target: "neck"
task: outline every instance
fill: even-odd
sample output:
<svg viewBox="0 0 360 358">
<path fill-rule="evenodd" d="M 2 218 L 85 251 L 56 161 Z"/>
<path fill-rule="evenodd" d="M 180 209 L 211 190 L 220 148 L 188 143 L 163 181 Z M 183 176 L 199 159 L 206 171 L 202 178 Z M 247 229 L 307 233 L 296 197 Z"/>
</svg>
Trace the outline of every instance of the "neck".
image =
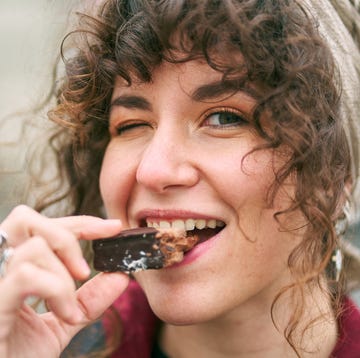
<svg viewBox="0 0 360 358">
<path fill-rule="evenodd" d="M 274 323 L 271 317 L 271 303 L 267 305 L 262 302 L 247 302 L 220 317 L 208 322 L 185 326 L 164 325 L 160 339 L 160 344 L 166 353 L 172 357 L 186 358 L 195 356 L 200 357 L 218 358 L 223 357 L 269 358 L 276 357 L 298 357 L 282 333 L 287 329 L 292 328 L 289 324 L 294 313 L 295 305 L 294 295 L 287 294 L 280 297 L 273 310 Z M 315 358 L 329 357 L 336 343 L 337 332 L 336 323 L 329 301 L 319 289 L 316 294 L 308 292 L 305 302 L 304 310 L 305 314 L 298 320 L 292 337 L 292 341 L 301 357 Z"/>
</svg>

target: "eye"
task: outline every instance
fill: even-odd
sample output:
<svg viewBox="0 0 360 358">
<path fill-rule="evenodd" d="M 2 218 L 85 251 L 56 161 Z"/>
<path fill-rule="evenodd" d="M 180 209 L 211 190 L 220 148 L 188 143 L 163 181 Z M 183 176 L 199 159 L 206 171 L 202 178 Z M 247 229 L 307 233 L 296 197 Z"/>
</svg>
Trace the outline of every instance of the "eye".
<svg viewBox="0 0 360 358">
<path fill-rule="evenodd" d="M 249 124 L 249 121 L 245 118 L 243 114 L 238 111 L 234 109 L 224 108 L 226 109 L 217 110 L 204 115 L 205 119 L 202 124 L 202 126 L 219 127 L 235 127 L 247 125 Z"/>
<path fill-rule="evenodd" d="M 117 125 L 115 125 L 111 130 L 110 128 L 111 135 L 116 136 L 121 136 L 130 133 L 134 132 L 140 129 L 143 129 L 150 126 L 149 123 L 140 121 L 126 121 L 128 122 L 121 123 Z"/>
</svg>

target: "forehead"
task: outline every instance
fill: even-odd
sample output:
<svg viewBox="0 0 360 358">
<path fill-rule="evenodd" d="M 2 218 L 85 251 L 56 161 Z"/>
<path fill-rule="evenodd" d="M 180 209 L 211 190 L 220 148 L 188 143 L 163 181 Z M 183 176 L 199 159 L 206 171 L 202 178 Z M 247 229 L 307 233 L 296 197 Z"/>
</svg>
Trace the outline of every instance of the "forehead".
<svg viewBox="0 0 360 358">
<path fill-rule="evenodd" d="M 152 74 L 152 80 L 148 82 L 141 81 L 137 77 L 133 76 L 131 86 L 128 86 L 127 82 L 122 77 L 117 77 L 115 83 L 115 87 L 123 89 L 130 88 L 134 90 L 143 89 L 147 87 L 151 87 L 164 77 L 170 78 L 174 81 L 181 83 L 184 89 L 184 90 L 189 89 L 195 84 L 205 83 L 222 80 L 222 73 L 213 69 L 203 60 L 193 60 L 182 63 L 176 63 L 162 62 L 161 65 L 153 69 Z"/>
<path fill-rule="evenodd" d="M 167 86 L 169 90 L 174 87 L 180 87 L 183 92 L 187 94 L 195 100 L 201 101 L 231 94 L 240 90 L 246 91 L 246 74 L 245 70 L 239 71 L 233 75 L 228 75 L 225 77 L 223 72 L 210 66 L 204 59 L 198 59 L 180 63 L 174 63 L 164 62 L 153 70 L 151 81 L 147 82 L 142 81 L 133 76 L 131 86 L 121 77 L 117 77 L 115 83 L 114 96 L 131 92 L 142 92 L 153 91 L 155 86 L 156 88 Z M 240 67 L 242 63 L 242 59 L 238 59 Z"/>
</svg>

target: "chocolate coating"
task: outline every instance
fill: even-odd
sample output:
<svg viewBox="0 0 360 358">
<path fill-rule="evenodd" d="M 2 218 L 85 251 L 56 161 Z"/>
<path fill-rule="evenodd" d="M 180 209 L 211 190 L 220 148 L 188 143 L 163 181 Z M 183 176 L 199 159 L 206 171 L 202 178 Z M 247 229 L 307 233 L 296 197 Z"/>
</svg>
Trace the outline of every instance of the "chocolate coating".
<svg viewBox="0 0 360 358">
<path fill-rule="evenodd" d="M 158 245 L 158 239 L 156 238 L 158 230 L 151 228 L 134 228 L 136 229 L 125 230 L 115 237 L 93 240 L 94 262 L 94 268 L 99 271 L 108 272 L 122 271 L 125 272 L 131 272 L 148 269 L 158 269 L 164 267 L 164 256 Z"/>
</svg>

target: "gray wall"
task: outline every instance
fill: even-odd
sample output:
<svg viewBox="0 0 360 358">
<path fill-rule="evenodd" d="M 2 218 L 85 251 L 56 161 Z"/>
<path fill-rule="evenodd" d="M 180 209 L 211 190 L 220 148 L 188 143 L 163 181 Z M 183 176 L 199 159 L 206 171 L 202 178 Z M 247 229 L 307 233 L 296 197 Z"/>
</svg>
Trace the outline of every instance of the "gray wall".
<svg viewBox="0 0 360 358">
<path fill-rule="evenodd" d="M 26 179 L 24 174 L 26 147 L 22 146 L 20 140 L 20 123 L 22 118 L 46 96 L 51 80 L 52 66 L 59 52 L 59 46 L 68 23 L 70 10 L 81 1 L 73 0 L 0 0 L 0 220 L 6 215 L 12 206 L 21 202 L 21 195 Z"/>
</svg>

